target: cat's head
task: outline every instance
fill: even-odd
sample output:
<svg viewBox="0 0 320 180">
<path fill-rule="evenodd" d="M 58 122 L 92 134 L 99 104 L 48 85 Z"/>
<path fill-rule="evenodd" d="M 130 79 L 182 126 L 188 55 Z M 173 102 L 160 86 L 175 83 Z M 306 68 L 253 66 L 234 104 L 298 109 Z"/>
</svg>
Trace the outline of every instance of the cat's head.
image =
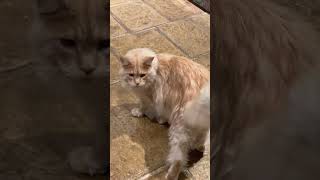
<svg viewBox="0 0 320 180">
<path fill-rule="evenodd" d="M 156 71 L 158 67 L 158 60 L 156 54 L 152 50 L 145 48 L 136 48 L 138 49 L 133 49 L 129 51 L 123 56 L 119 58 L 121 66 L 120 70 L 120 74 L 122 82 L 126 85 L 133 88 L 143 88 L 147 87 L 152 84 L 156 77 Z"/>
<path fill-rule="evenodd" d="M 103 77 L 107 75 L 108 70 L 107 63 L 109 56 L 109 40 L 108 35 L 109 29 L 107 25 L 109 20 L 108 15 L 107 0 L 36 0 L 35 15 L 38 19 L 37 24 L 35 27 L 34 36 L 38 41 L 38 48 L 41 52 L 45 58 L 41 58 L 48 61 L 57 69 L 67 76 L 74 78 L 82 78 Z"/>
</svg>

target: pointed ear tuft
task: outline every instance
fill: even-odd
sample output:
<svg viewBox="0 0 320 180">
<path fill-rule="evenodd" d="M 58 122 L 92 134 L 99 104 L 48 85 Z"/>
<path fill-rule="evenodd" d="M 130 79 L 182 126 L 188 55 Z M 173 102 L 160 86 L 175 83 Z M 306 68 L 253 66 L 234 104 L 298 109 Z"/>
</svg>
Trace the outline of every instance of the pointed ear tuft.
<svg viewBox="0 0 320 180">
<path fill-rule="evenodd" d="M 142 60 L 144 60 L 144 65 L 151 67 L 149 66 L 151 66 L 153 61 L 155 57 L 146 57 Z"/>
</svg>

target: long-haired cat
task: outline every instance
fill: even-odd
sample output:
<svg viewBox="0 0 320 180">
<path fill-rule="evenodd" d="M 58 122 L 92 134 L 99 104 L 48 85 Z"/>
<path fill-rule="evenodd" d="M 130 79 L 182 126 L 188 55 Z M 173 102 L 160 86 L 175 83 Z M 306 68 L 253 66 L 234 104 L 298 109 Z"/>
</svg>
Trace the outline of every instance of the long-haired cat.
<svg viewBox="0 0 320 180">
<path fill-rule="evenodd" d="M 189 150 L 197 148 L 203 148 L 204 142 L 208 132 L 208 128 L 201 131 L 194 131 L 185 124 L 183 114 L 185 110 L 186 104 L 199 94 L 201 89 L 209 81 L 209 71 L 201 65 L 193 61 L 186 58 L 167 54 L 157 54 L 151 50 L 146 48 L 137 48 L 129 51 L 123 56 L 120 59 L 121 66 L 120 73 L 123 86 L 130 88 L 139 98 L 142 101 L 140 107 L 132 109 L 132 115 L 138 117 L 145 115 L 151 119 L 157 120 L 160 123 L 168 122 L 170 124 L 169 135 L 169 140 L 170 150 L 168 158 L 169 169 L 166 175 L 166 179 L 178 179 L 180 172 L 186 164 Z"/>
</svg>

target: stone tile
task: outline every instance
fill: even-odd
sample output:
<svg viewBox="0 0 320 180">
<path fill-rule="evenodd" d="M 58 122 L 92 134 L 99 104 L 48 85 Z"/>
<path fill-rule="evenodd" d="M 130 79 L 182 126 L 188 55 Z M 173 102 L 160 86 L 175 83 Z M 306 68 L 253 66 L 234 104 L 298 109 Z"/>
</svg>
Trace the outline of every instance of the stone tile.
<svg viewBox="0 0 320 180">
<path fill-rule="evenodd" d="M 119 80 L 119 69 L 120 65 L 116 56 L 111 52 L 110 55 L 110 80 L 111 84 Z"/>
<path fill-rule="evenodd" d="M 210 51 L 209 53 L 200 55 L 195 58 L 194 57 L 194 61 L 198 62 L 198 63 L 203 65 L 209 69 L 210 71 Z"/>
<path fill-rule="evenodd" d="M 180 50 L 165 37 L 160 33 L 154 29 L 153 30 L 141 32 L 137 34 L 128 34 L 124 36 L 115 38 L 111 40 L 111 47 L 115 49 L 118 53 L 122 55 L 126 53 L 129 50 L 135 48 L 141 47 L 145 47 L 153 49 L 155 52 L 160 53 L 169 53 L 177 55 L 185 56 L 185 54 Z"/>
<path fill-rule="evenodd" d="M 209 16 L 204 13 L 199 15 L 186 19 L 166 24 L 159 27 L 161 31 L 165 34 L 174 42 L 179 46 L 191 57 L 195 57 L 195 56 L 209 52 L 210 48 L 210 23 Z"/>
<path fill-rule="evenodd" d="M 125 33 L 126 31 L 114 18 L 113 16 L 110 16 L 110 35 L 111 37 L 118 36 Z"/>
<path fill-rule="evenodd" d="M 160 14 L 165 17 L 171 21 L 187 17 L 201 12 L 201 10 L 189 2 L 185 0 L 173 0 L 175 1 L 169 0 L 160 0 L 162 1 L 156 0 L 144 0 L 144 2 L 148 4 L 158 11 L 159 13 Z"/>
<path fill-rule="evenodd" d="M 137 105 L 137 100 L 133 98 L 132 94 L 122 89 L 119 84 L 111 85 L 111 117 L 110 122 L 111 130 L 110 132 L 111 136 L 110 163 L 111 179 L 136 179 L 144 174 L 165 164 L 165 160 L 167 155 L 167 147 L 168 141 L 167 132 L 167 128 L 151 121 L 146 118 L 136 118 L 131 116 L 130 112 L 131 108 Z"/>
<path fill-rule="evenodd" d="M 137 98 L 131 93 L 127 90 L 120 86 L 120 83 L 118 83 L 114 85 L 111 85 L 110 96 L 110 106 L 111 108 L 116 107 L 118 107 L 129 104 L 134 104 L 138 102 Z M 121 113 L 123 113 L 122 111 Z"/>
<path fill-rule="evenodd" d="M 152 27 L 166 22 L 168 21 L 153 9 L 142 2 L 132 2 L 130 3 L 122 4 L 118 6 L 112 7 L 111 11 L 122 23 L 132 31 L 137 31 Z"/>
<path fill-rule="evenodd" d="M 110 0 L 110 4 L 111 6 L 114 5 L 127 2 L 131 0 Z"/>
</svg>

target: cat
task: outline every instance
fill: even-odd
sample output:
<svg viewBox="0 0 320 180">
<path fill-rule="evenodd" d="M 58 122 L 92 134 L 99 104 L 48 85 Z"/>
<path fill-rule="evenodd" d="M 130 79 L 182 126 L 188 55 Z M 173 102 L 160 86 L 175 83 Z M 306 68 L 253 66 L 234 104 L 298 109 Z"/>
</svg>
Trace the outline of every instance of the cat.
<svg viewBox="0 0 320 180">
<path fill-rule="evenodd" d="M 108 26 L 109 22 L 107 5 L 109 1 L 103 0 L 36 0 L 33 7 L 34 15 L 34 21 L 31 36 L 36 62 L 34 66 L 36 74 L 44 79 L 47 86 L 55 89 L 62 94 L 68 93 L 66 89 L 70 90 L 67 96 L 76 96 L 77 100 L 82 101 L 80 105 L 86 107 L 83 113 L 91 117 L 96 128 L 94 131 L 96 134 L 91 147 L 85 147 L 75 148 L 69 155 L 69 164 L 74 171 L 93 175 L 95 174 L 106 173 L 108 161 L 108 149 L 107 124 L 105 114 L 105 104 L 104 99 L 106 95 L 104 94 L 106 81 L 108 77 L 109 39 L 108 34 L 109 30 Z M 65 99 L 61 97 L 60 101 L 66 111 L 74 111 L 74 107 L 64 106 Z M 55 118 L 61 118 L 58 114 Z"/>
<path fill-rule="evenodd" d="M 187 125 L 191 127 L 201 129 L 205 129 L 209 127 L 210 125 L 210 80 L 201 90 L 199 96 L 195 98 L 191 101 L 187 103 L 186 108 L 184 114 L 184 118 Z"/>
<path fill-rule="evenodd" d="M 187 103 L 199 94 L 201 89 L 209 81 L 209 71 L 203 66 L 187 58 L 168 54 L 157 54 L 149 48 L 138 48 L 130 50 L 123 56 L 119 58 L 121 66 L 119 73 L 121 78 L 122 86 L 127 87 L 138 96 L 141 101 L 140 107 L 132 109 L 131 114 L 136 117 L 141 117 L 145 115 L 149 118 L 157 121 L 161 124 L 168 122 L 170 126 L 169 133 L 169 140 L 170 150 L 167 161 L 169 166 L 168 171 L 166 175 L 166 179 L 178 179 L 180 173 L 186 164 L 189 150 L 194 149 L 202 149 L 208 132 L 208 128 L 201 131 L 194 131 L 185 124 L 183 114 Z"/>
</svg>

